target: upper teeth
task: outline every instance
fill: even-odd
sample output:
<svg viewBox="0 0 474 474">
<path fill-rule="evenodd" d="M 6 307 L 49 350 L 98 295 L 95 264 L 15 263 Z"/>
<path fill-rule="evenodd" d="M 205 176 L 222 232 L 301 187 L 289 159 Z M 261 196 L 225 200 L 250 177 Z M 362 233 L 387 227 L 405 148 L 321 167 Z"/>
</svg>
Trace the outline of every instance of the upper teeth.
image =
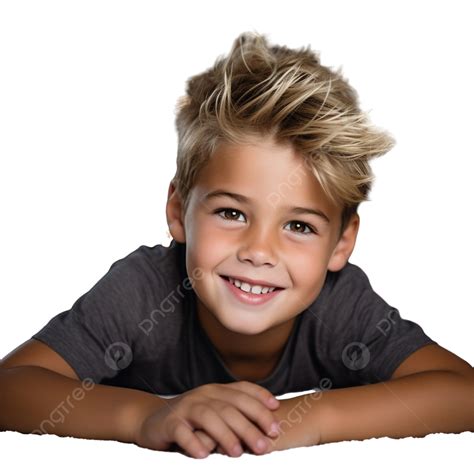
<svg viewBox="0 0 474 474">
<path fill-rule="evenodd" d="M 243 282 L 239 280 L 228 277 L 230 282 L 235 286 L 246 292 L 250 292 L 254 294 L 258 294 L 271 292 L 276 288 L 274 287 L 266 287 L 259 285 L 255 285 L 253 286 L 246 282 Z"/>
</svg>

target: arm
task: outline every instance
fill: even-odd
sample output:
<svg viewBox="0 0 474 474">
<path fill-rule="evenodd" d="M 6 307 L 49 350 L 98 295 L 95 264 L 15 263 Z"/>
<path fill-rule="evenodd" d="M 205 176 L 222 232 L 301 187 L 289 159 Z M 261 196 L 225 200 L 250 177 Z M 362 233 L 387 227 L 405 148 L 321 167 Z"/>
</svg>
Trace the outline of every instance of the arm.
<svg viewBox="0 0 474 474">
<path fill-rule="evenodd" d="M 89 379 L 79 380 L 73 379 L 43 367 L 33 366 L 21 366 L 8 368 L 0 368 L 0 431 L 11 430 L 26 433 L 45 433 L 82 438 L 115 440 L 133 443 L 137 422 L 154 407 L 158 409 L 167 401 L 149 393 L 133 389 L 95 384 Z"/>
<path fill-rule="evenodd" d="M 436 432 L 457 433 L 474 429 L 474 369 L 466 362 L 455 356 L 448 362 L 447 351 L 436 344 L 418 350 L 401 364 L 391 380 L 368 385 L 329 390 L 283 400 L 276 414 L 280 421 L 280 435 L 273 444 L 270 451 L 348 440 L 360 440 L 387 436 L 394 438 L 413 436 L 417 437 Z M 437 362 L 440 369 L 435 369 Z"/>
</svg>

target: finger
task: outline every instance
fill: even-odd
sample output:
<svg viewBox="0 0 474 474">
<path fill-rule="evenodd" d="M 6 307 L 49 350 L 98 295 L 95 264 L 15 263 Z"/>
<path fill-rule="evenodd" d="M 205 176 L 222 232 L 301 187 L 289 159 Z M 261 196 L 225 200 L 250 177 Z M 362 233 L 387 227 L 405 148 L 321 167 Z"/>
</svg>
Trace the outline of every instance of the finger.
<svg viewBox="0 0 474 474">
<path fill-rule="evenodd" d="M 193 425 L 206 431 L 206 432 L 216 443 L 222 447 L 229 456 L 236 457 L 242 453 L 242 448 L 240 440 L 229 426 L 217 412 L 212 407 L 200 404 L 202 405 L 195 405 L 188 415 L 188 418 Z M 230 408 L 235 412 L 239 412 L 230 405 L 225 405 Z M 219 400 L 214 400 L 214 405 L 220 403 Z"/>
<path fill-rule="evenodd" d="M 227 384 L 225 385 L 231 388 L 240 390 L 258 399 L 267 407 L 271 409 L 275 409 L 279 407 L 279 401 L 270 391 L 259 385 L 248 381 L 240 381 Z"/>
<path fill-rule="evenodd" d="M 205 431 L 198 429 L 194 431 L 194 433 L 206 447 L 209 453 L 210 452 L 211 452 L 216 448 L 217 444 Z"/>
<path fill-rule="evenodd" d="M 235 388 L 228 388 L 234 392 L 231 397 L 222 401 L 230 402 L 235 407 L 239 409 L 246 417 L 255 422 L 256 425 L 260 427 L 263 435 L 274 437 L 278 436 L 278 420 L 275 414 L 264 405 L 258 398 L 258 393 L 260 393 L 260 398 L 262 397 L 261 393 L 252 388 L 248 389 L 248 386 L 242 385 L 242 390 Z M 257 394 L 257 397 L 251 394 Z"/>
<path fill-rule="evenodd" d="M 224 405 L 219 413 L 222 418 L 231 428 L 241 441 L 243 441 L 248 448 L 256 454 L 262 454 L 268 451 L 272 440 L 263 434 L 258 427 L 253 424 L 246 416 L 234 406 L 230 404 L 231 405 Z"/>
<path fill-rule="evenodd" d="M 209 451 L 206 446 L 200 438 L 200 435 L 192 431 L 192 427 L 188 424 L 179 419 L 171 421 L 170 431 L 172 439 L 192 457 L 197 458 L 208 457 Z"/>
</svg>

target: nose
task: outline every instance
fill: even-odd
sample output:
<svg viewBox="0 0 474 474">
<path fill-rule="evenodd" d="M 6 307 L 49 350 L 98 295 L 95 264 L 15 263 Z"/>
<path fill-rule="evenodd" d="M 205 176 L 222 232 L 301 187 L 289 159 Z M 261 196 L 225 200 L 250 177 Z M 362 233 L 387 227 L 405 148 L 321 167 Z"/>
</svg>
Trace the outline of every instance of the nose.
<svg viewBox="0 0 474 474">
<path fill-rule="evenodd" d="M 273 266 L 277 264 L 277 259 L 275 249 L 275 236 L 272 236 L 270 230 L 265 231 L 260 227 L 256 226 L 252 229 L 249 229 L 247 233 L 242 236 L 242 241 L 238 253 L 239 260 L 244 261 L 249 261 L 257 266 L 268 264 Z"/>
</svg>

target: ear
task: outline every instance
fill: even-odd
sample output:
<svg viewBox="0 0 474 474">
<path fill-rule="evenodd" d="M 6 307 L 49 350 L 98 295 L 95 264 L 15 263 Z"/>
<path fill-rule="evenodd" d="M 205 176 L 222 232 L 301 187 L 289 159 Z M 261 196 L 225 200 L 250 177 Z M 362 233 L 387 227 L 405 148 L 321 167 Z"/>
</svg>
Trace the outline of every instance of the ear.
<svg viewBox="0 0 474 474">
<path fill-rule="evenodd" d="M 355 246 L 357 236 L 360 222 L 360 218 L 357 212 L 351 217 L 347 226 L 336 245 L 330 258 L 327 269 L 334 272 L 341 270 L 346 264 L 352 253 Z"/>
<path fill-rule="evenodd" d="M 167 221 L 170 233 L 174 240 L 181 243 L 185 243 L 186 239 L 185 235 L 184 216 L 181 198 L 176 189 L 172 181 L 171 181 L 169 186 L 167 203 L 166 206 L 166 213 Z"/>
</svg>

